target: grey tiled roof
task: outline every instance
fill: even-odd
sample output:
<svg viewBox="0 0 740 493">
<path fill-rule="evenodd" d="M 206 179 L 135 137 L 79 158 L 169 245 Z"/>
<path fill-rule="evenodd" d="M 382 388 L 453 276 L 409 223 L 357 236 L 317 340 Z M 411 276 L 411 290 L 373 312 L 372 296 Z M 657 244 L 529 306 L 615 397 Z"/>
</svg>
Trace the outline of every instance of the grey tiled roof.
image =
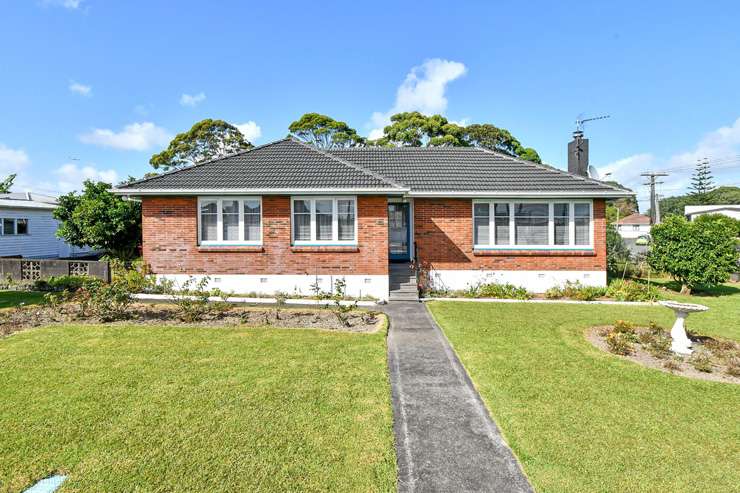
<svg viewBox="0 0 740 493">
<path fill-rule="evenodd" d="M 521 160 L 499 153 L 477 148 L 445 147 L 428 148 L 410 147 L 386 148 L 369 147 L 333 150 L 333 154 L 408 186 L 414 191 L 529 192 L 564 192 L 571 191 L 586 192 L 623 191 L 610 185 L 582 177 L 573 175 L 552 167 Z"/>
<path fill-rule="evenodd" d="M 409 190 L 413 192 L 549 192 L 574 192 L 598 195 L 602 193 L 631 193 L 620 188 L 594 180 L 569 174 L 558 169 L 517 159 L 503 154 L 476 148 L 444 147 L 427 148 L 407 147 L 395 148 L 375 147 L 355 148 L 323 151 L 292 139 L 285 139 L 230 156 L 132 183 L 118 188 L 123 191 L 129 189 L 142 190 L 237 190 L 366 189 Z"/>
<path fill-rule="evenodd" d="M 305 144 L 289 139 L 285 139 L 236 154 L 127 184 L 117 187 L 122 190 L 130 189 L 149 190 L 170 190 L 183 189 L 187 190 L 208 189 L 214 190 L 299 189 L 382 189 L 399 188 L 396 184 L 367 170 L 358 167 Z"/>
</svg>

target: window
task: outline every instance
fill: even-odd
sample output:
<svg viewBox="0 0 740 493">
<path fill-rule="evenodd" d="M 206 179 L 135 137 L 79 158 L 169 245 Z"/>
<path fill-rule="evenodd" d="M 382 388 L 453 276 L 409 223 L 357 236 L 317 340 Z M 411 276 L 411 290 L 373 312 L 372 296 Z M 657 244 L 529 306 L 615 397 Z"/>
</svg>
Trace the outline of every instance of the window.
<svg viewBox="0 0 740 493">
<path fill-rule="evenodd" d="M 293 243 L 297 245 L 318 244 L 343 244 L 347 245 L 356 243 L 356 199 L 352 197 L 325 197 L 305 198 L 299 197 L 292 200 Z"/>
<path fill-rule="evenodd" d="M 592 206 L 590 201 L 544 201 L 526 200 L 517 202 L 489 200 L 474 200 L 473 205 L 473 229 L 474 247 L 479 248 L 508 248 L 512 249 L 565 248 L 572 247 L 590 248 L 592 244 Z"/>
<path fill-rule="evenodd" d="M 546 245 L 550 242 L 548 241 L 549 221 L 549 207 L 547 203 L 514 203 L 515 231 L 515 244 L 520 245 Z"/>
<path fill-rule="evenodd" d="M 640 230 L 640 226 L 638 225 L 633 225 L 633 231 L 638 231 Z"/>
<path fill-rule="evenodd" d="M 584 203 L 575 203 L 574 206 L 575 241 L 575 245 L 590 245 L 590 204 Z"/>
<path fill-rule="evenodd" d="M 2 235 L 25 235 L 29 234 L 28 222 L 28 218 L 4 218 L 0 220 L 0 224 L 2 227 Z"/>
<path fill-rule="evenodd" d="M 199 199 L 199 237 L 201 245 L 261 245 L 261 200 L 257 198 L 234 197 L 222 198 L 203 197 Z"/>
</svg>

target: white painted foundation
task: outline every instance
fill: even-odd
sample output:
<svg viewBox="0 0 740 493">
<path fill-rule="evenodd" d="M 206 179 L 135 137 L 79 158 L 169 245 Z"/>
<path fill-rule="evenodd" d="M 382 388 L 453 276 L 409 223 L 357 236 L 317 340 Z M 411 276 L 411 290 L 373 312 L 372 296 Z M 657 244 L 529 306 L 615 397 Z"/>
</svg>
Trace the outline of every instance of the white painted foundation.
<svg viewBox="0 0 740 493">
<path fill-rule="evenodd" d="M 389 279 L 387 275 L 270 275 L 219 275 L 213 274 L 210 279 L 207 289 L 219 289 L 225 292 L 232 292 L 238 294 L 257 293 L 261 295 L 272 295 L 278 293 L 283 293 L 287 295 L 313 295 L 312 285 L 317 282 L 323 292 L 333 292 L 333 287 L 336 280 L 342 278 L 346 281 L 346 295 L 352 297 L 371 296 L 380 301 L 387 301 L 389 294 Z M 175 287 L 182 286 L 191 276 L 199 282 L 205 275 L 169 274 L 158 274 L 157 279 L 169 279 L 175 282 Z"/>
<path fill-rule="evenodd" d="M 476 285 L 495 282 L 500 283 L 508 283 L 522 287 L 533 293 L 542 293 L 553 286 L 561 286 L 568 281 L 574 282 L 578 281 L 583 285 L 606 287 L 606 271 L 497 271 L 475 270 L 432 270 L 430 273 L 431 281 L 435 289 L 462 290 Z"/>
</svg>

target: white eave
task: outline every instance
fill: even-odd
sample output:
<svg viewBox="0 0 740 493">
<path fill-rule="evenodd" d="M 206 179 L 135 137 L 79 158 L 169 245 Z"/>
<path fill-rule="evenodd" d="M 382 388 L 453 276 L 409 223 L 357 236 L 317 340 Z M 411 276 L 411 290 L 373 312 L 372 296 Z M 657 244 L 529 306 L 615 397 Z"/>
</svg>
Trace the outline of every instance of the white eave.
<svg viewBox="0 0 740 493">
<path fill-rule="evenodd" d="M 196 196 L 217 195 L 221 196 L 234 195 L 291 195 L 322 194 L 345 195 L 375 195 L 379 194 L 388 195 L 405 195 L 410 190 L 403 188 L 323 188 L 309 189 L 305 188 L 277 189 L 164 189 L 143 189 L 125 188 L 123 189 L 112 189 L 112 193 L 120 195 L 131 196 Z"/>
<path fill-rule="evenodd" d="M 635 196 L 634 192 L 614 190 L 603 190 L 601 191 L 413 191 L 406 194 L 411 197 L 427 198 L 442 197 L 471 198 L 485 198 L 489 197 L 512 198 L 557 198 L 564 197 L 603 198 L 618 198 Z"/>
</svg>

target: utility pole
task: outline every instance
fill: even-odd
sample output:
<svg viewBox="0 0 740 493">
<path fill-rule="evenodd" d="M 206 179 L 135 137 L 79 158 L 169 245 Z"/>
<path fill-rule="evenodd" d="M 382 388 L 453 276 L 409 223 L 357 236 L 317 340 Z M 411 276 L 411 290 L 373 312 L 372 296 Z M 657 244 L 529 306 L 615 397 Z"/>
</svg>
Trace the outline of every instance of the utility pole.
<svg viewBox="0 0 740 493">
<path fill-rule="evenodd" d="M 662 172 L 647 172 L 640 175 L 649 178 L 648 183 L 643 184 L 650 186 L 650 199 L 651 209 L 650 207 L 651 224 L 656 224 L 661 221 L 658 208 L 659 207 L 656 194 L 656 185 L 664 183 L 656 181 L 656 177 L 667 176 L 669 174 Z"/>
</svg>

